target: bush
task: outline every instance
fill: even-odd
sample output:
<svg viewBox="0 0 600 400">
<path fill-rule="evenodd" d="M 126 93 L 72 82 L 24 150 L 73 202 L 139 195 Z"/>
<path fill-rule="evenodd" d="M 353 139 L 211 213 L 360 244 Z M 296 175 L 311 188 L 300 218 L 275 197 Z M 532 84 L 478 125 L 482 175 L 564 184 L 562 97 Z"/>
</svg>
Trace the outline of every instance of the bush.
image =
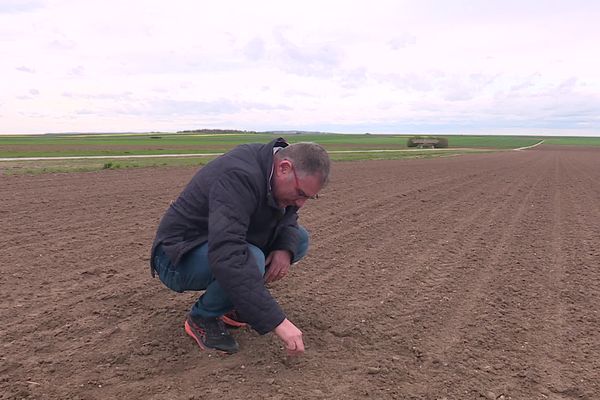
<svg viewBox="0 0 600 400">
<path fill-rule="evenodd" d="M 448 148 L 449 145 L 447 137 L 438 137 L 438 143 L 434 146 L 437 148 Z"/>
<path fill-rule="evenodd" d="M 409 138 L 407 143 L 407 147 L 412 148 L 420 146 L 426 147 L 441 148 L 448 148 L 448 138 L 444 137 L 419 136 L 418 136 Z"/>
</svg>

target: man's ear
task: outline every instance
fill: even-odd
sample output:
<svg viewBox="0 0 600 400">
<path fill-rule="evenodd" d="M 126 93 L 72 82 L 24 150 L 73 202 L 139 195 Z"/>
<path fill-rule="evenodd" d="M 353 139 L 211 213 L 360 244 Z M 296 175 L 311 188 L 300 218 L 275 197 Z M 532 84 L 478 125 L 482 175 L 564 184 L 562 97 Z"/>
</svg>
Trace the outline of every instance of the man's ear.
<svg viewBox="0 0 600 400">
<path fill-rule="evenodd" d="M 282 159 L 284 160 L 279 160 L 277 166 L 277 170 L 278 174 L 286 174 L 290 172 L 292 168 L 292 165 L 290 161 L 286 159 Z"/>
</svg>

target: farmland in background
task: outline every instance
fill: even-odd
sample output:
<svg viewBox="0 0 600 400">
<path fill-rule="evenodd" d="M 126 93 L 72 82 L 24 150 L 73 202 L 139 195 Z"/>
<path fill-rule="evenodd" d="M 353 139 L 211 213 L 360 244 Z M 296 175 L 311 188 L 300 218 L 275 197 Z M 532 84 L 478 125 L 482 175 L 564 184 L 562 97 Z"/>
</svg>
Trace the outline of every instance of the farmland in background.
<svg viewBox="0 0 600 400">
<path fill-rule="evenodd" d="M 266 134 L 155 134 L 148 134 L 47 135 L 39 136 L 16 136 L 0 137 L 0 157 L 33 157 L 95 155 L 166 154 L 205 152 L 224 152 L 239 144 L 257 142 L 265 142 L 282 135 L 290 142 L 313 141 L 321 144 L 329 150 L 342 150 L 350 148 L 367 149 L 406 149 L 407 140 L 412 135 L 324 134 L 304 134 L 288 135 Z M 535 137 L 476 136 L 448 136 L 449 146 L 454 148 L 465 147 L 472 148 L 476 147 L 500 149 L 515 148 L 534 144 L 542 139 Z"/>
<path fill-rule="evenodd" d="M 600 146 L 600 137 L 558 137 L 556 138 L 547 138 L 544 143 L 546 144 L 559 145 L 584 146 Z"/>
<path fill-rule="evenodd" d="M 544 139 L 546 143 L 563 144 L 600 145 L 600 138 L 548 138 L 529 136 L 477 136 L 457 135 L 443 136 L 449 139 L 449 149 L 407 149 L 407 140 L 414 135 L 344 134 L 312 133 L 291 134 L 279 133 L 255 133 L 235 131 L 220 131 L 216 134 L 198 131 L 181 133 L 81 134 L 56 134 L 23 136 L 13 135 L 0 136 L 0 158 L 72 157 L 87 156 L 109 158 L 77 160 L 32 160 L 0 161 L 0 174 L 11 174 L 83 171 L 106 169 L 137 168 L 149 167 L 203 165 L 218 155 L 241 143 L 266 142 L 278 136 L 284 136 L 289 142 L 310 141 L 319 143 L 331 152 L 332 159 L 339 161 L 414 158 L 426 158 L 453 155 L 476 151 L 493 151 L 506 150 L 533 145 Z M 135 158 L 132 156 L 166 155 L 166 154 L 183 155 L 179 157 Z"/>
</svg>

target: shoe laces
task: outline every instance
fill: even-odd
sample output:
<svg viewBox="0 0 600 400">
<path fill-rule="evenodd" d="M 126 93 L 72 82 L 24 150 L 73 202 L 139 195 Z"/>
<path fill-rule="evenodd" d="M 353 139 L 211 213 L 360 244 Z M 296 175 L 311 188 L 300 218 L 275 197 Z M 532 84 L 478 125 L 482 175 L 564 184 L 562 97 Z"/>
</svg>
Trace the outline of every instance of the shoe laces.
<svg viewBox="0 0 600 400">
<path fill-rule="evenodd" d="M 214 318 L 216 319 L 212 319 L 205 324 L 206 329 L 208 334 L 212 336 L 225 336 L 229 335 L 229 333 L 225 325 L 221 319 L 219 318 Z"/>
</svg>

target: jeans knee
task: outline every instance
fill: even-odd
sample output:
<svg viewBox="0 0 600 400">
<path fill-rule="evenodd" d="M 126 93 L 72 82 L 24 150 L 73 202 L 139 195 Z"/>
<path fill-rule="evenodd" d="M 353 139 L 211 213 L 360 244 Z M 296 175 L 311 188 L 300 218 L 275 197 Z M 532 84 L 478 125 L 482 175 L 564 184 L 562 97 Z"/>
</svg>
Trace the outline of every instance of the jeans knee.
<svg viewBox="0 0 600 400">
<path fill-rule="evenodd" d="M 248 248 L 250 252 L 254 258 L 256 262 L 260 272 L 264 275 L 265 271 L 265 264 L 266 260 L 265 255 L 261 249 L 253 245 L 248 245 Z"/>
<path fill-rule="evenodd" d="M 299 241 L 297 249 L 295 253 L 294 252 L 294 257 L 293 262 L 297 262 L 301 259 L 307 254 L 309 246 L 310 238 L 310 234 L 303 226 L 299 226 Z"/>
<path fill-rule="evenodd" d="M 156 252 L 154 262 L 155 269 L 158 274 L 159 278 L 163 284 L 172 290 L 180 293 L 184 291 L 181 284 L 179 273 L 174 269 L 170 259 L 169 258 L 162 248 L 159 247 Z"/>
</svg>

